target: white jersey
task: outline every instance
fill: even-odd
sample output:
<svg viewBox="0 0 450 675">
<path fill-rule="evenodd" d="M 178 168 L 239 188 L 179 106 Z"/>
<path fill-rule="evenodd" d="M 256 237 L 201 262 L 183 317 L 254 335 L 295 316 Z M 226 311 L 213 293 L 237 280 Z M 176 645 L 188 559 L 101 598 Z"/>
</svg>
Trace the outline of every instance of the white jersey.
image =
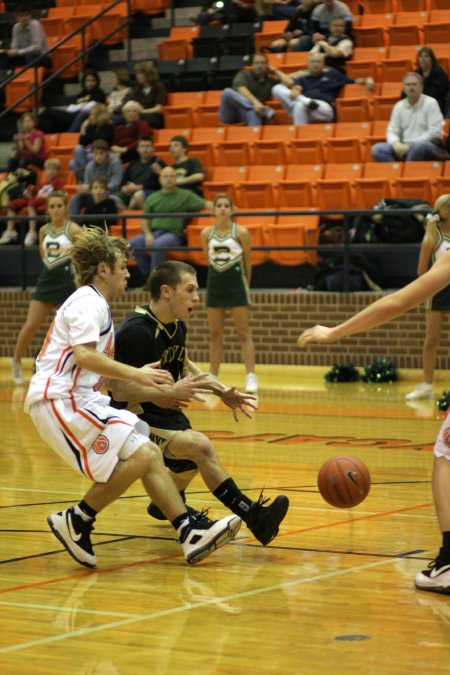
<svg viewBox="0 0 450 675">
<path fill-rule="evenodd" d="M 243 265 L 243 247 L 239 240 L 237 233 L 237 224 L 232 222 L 230 231 L 223 236 L 218 233 L 215 226 L 213 226 L 208 237 L 208 260 L 211 267 L 220 272 L 229 269 L 237 264 Z"/>
<path fill-rule="evenodd" d="M 100 389 L 103 377 L 79 367 L 75 362 L 73 347 L 94 342 L 98 351 L 114 357 L 114 328 L 109 306 L 106 300 L 94 286 L 83 286 L 74 292 L 59 309 L 49 329 L 36 363 L 36 372 L 31 380 L 25 403 L 25 409 L 28 413 L 32 405 L 40 400 L 89 398 Z"/>
<path fill-rule="evenodd" d="M 42 247 L 44 252 L 43 263 L 46 268 L 50 270 L 60 266 L 71 262 L 69 255 L 69 250 L 73 247 L 74 239 L 70 232 L 72 221 L 67 221 L 63 228 L 55 231 L 50 223 L 45 226 L 45 231 L 42 243 Z"/>
<path fill-rule="evenodd" d="M 437 228 L 437 239 L 434 245 L 432 253 L 432 261 L 433 263 L 445 253 L 450 249 L 450 235 L 444 234 L 438 223 Z"/>
</svg>

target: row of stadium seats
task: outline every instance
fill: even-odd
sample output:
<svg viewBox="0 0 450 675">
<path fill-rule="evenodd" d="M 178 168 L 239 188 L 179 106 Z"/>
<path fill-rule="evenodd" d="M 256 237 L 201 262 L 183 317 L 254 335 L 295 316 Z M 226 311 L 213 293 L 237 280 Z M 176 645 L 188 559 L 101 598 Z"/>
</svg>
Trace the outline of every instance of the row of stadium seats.
<svg viewBox="0 0 450 675">
<path fill-rule="evenodd" d="M 298 265 L 308 262 L 314 265 L 317 261 L 317 253 L 313 251 L 276 251 L 273 247 L 286 246 L 317 246 L 319 235 L 319 218 L 316 214 L 306 215 L 281 215 L 240 217 L 236 215 L 237 220 L 249 230 L 252 238 L 252 247 L 263 246 L 271 247 L 271 251 L 256 251 L 252 248 L 252 264 L 257 265 L 268 261 L 282 265 Z M 186 242 L 188 247 L 201 247 L 201 231 L 207 226 L 214 222 L 212 216 L 193 218 L 186 230 Z M 207 262 L 202 252 L 172 252 L 169 257 L 184 260 L 197 265 L 206 266 Z M 127 239 L 141 233 L 141 221 L 142 213 L 134 211 L 126 211 L 124 215 L 132 215 L 140 217 L 128 220 L 126 228 L 126 235 Z M 110 233 L 120 236 L 124 233 L 121 225 L 110 226 Z"/>
</svg>

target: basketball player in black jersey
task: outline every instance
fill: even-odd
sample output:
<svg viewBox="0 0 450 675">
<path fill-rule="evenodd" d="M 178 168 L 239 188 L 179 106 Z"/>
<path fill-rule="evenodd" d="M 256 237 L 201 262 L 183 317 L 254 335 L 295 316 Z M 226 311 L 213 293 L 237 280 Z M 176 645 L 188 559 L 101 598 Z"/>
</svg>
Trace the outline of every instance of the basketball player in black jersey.
<svg viewBox="0 0 450 675">
<path fill-rule="evenodd" d="M 243 519 L 252 533 L 263 545 L 267 545 L 276 535 L 290 503 L 286 496 L 280 494 L 269 506 L 264 506 L 269 500 L 263 498 L 262 493 L 256 502 L 244 495 L 222 466 L 215 450 L 206 435 L 192 429 L 189 421 L 182 409 L 194 398 L 198 399 L 202 392 L 214 393 L 231 409 L 236 420 L 239 411 L 250 417 L 255 404 L 255 396 L 241 393 L 234 387 L 227 387 L 214 376 L 204 372 L 189 360 L 185 347 L 186 323 L 199 300 L 195 269 L 186 263 L 167 261 L 155 267 L 149 279 L 151 300 L 148 306 L 138 307 L 122 321 L 117 330 L 115 359 L 138 368 L 143 364 L 160 362 L 160 367 L 172 373 L 175 385 L 167 385 L 165 394 L 152 388 L 116 381 L 109 383 L 112 395 L 112 405 L 120 408 L 125 407 L 139 415 L 150 426 L 150 437 L 162 450 L 165 462 L 182 496 L 193 477 L 199 472 L 208 488 L 225 506 Z M 151 502 L 147 510 L 151 516 L 163 520 L 166 516 Z"/>
</svg>

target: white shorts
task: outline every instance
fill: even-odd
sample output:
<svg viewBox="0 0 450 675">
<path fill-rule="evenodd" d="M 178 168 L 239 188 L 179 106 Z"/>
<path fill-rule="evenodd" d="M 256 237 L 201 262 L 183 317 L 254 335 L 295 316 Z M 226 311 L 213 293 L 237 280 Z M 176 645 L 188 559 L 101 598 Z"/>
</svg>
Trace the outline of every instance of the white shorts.
<svg viewBox="0 0 450 675">
<path fill-rule="evenodd" d="M 442 424 L 437 437 L 433 450 L 433 454 L 437 457 L 444 457 L 448 460 L 450 460 L 450 414 L 447 414 L 446 418 Z"/>
<path fill-rule="evenodd" d="M 41 438 L 74 469 L 95 482 L 104 483 L 108 481 L 118 461 L 128 459 L 139 447 L 148 442 L 149 426 L 134 414 L 124 410 L 117 410 L 109 406 L 109 398 L 100 394 L 95 394 L 93 398 L 83 400 L 77 399 L 55 399 L 38 402 L 32 405 L 30 412 L 33 422 Z"/>
</svg>

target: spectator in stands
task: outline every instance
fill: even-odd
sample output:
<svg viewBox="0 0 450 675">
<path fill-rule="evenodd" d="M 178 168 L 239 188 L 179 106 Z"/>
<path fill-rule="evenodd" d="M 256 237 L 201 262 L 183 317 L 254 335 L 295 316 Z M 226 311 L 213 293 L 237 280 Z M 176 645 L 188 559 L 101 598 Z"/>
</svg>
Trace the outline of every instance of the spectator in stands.
<svg viewBox="0 0 450 675">
<path fill-rule="evenodd" d="M 37 187 L 32 184 L 28 184 L 21 197 L 11 200 L 7 206 L 7 216 L 13 217 L 25 209 L 27 210 L 27 215 L 31 218 L 28 222 L 28 231 L 25 237 L 24 242 L 25 246 L 32 246 L 38 242 L 36 215 L 43 215 L 46 213 L 47 199 L 48 195 L 55 191 L 62 190 L 64 183 L 60 173 L 61 169 L 60 161 L 55 158 L 50 158 L 45 161 L 44 168 L 44 173 Z M 0 244 L 11 243 L 18 243 L 18 234 L 15 228 L 15 223 L 12 219 L 7 221 L 7 228 L 3 233 L 0 239 Z"/>
<path fill-rule="evenodd" d="M 232 88 L 225 88 L 222 93 L 219 112 L 219 118 L 222 123 L 228 124 L 245 122 L 248 126 L 259 126 L 274 116 L 274 111 L 264 103 L 271 97 L 273 87 L 280 81 L 287 83 L 291 80 L 280 71 L 269 67 L 267 57 L 263 54 L 255 54 L 253 57 L 251 70 L 242 69 L 233 77 Z"/>
<path fill-rule="evenodd" d="M 398 160 L 415 161 L 438 160 L 444 159 L 445 154 L 441 144 L 441 139 L 443 127 L 443 116 L 436 99 L 423 94 L 423 82 L 420 74 L 413 72 L 406 74 L 403 79 L 403 89 L 406 97 L 394 105 L 387 130 L 387 142 L 375 144 L 372 149 L 372 156 L 375 161 L 382 162 L 393 162 Z"/>
<path fill-rule="evenodd" d="M 123 67 L 119 67 L 112 70 L 112 82 L 113 86 L 111 91 L 107 96 L 106 101 L 109 114 L 120 114 L 121 110 L 126 98 L 133 90 L 130 83 L 130 75 L 127 69 Z"/>
<path fill-rule="evenodd" d="M 419 73 L 423 80 L 423 94 L 433 97 L 437 100 L 441 110 L 444 114 L 447 99 L 449 92 L 449 79 L 446 73 L 438 63 L 435 55 L 433 51 L 430 47 L 421 47 L 417 54 L 417 59 L 418 67 L 415 72 Z"/>
<path fill-rule="evenodd" d="M 107 188 L 109 193 L 113 193 L 119 190 L 122 181 L 123 173 L 123 166 L 118 157 L 109 151 L 109 147 L 106 141 L 99 139 L 92 143 L 92 150 L 93 158 L 87 165 L 84 174 L 84 182 L 77 185 L 77 194 L 72 199 L 70 203 L 69 210 L 70 215 L 74 216 L 81 213 L 82 210 L 87 208 L 94 202 L 90 193 L 90 185 L 94 179 L 100 177 L 106 180 Z"/>
<path fill-rule="evenodd" d="M 89 112 L 92 107 L 97 103 L 105 103 L 105 94 L 101 88 L 98 74 L 92 70 L 85 70 L 83 76 L 81 92 L 75 96 L 73 102 L 65 110 L 58 108 L 47 108 L 42 111 L 39 116 L 39 128 L 46 134 L 69 131 L 74 132 L 79 131 L 83 122 L 85 117 L 84 113 Z"/>
<path fill-rule="evenodd" d="M 88 118 L 83 123 L 80 132 L 79 143 L 74 149 L 74 156 L 69 163 L 69 168 L 76 172 L 77 182 L 82 182 L 85 168 L 87 164 L 92 158 L 92 143 L 98 139 L 104 139 L 111 147 L 114 136 L 114 127 L 110 119 L 109 113 L 105 104 L 97 103 L 91 109 L 88 114 Z"/>
<path fill-rule="evenodd" d="M 133 100 L 128 102 L 123 106 L 122 111 L 126 123 L 115 126 L 113 144 L 110 149 L 120 158 L 123 163 L 127 163 L 138 158 L 137 147 L 138 142 L 141 137 L 151 137 L 151 130 L 147 122 L 141 119 L 142 107 L 139 103 Z"/>
<path fill-rule="evenodd" d="M 157 217 L 157 213 L 169 213 L 198 212 L 204 209 L 211 209 L 213 204 L 189 190 L 177 187 L 177 176 L 173 167 L 166 166 L 161 171 L 159 177 L 161 189 L 148 197 L 144 205 L 144 215 L 148 217 L 143 220 L 143 234 L 133 237 L 129 243 L 135 250 L 133 255 L 142 274 L 146 279 L 154 267 L 166 259 L 166 251 L 152 251 L 152 246 L 165 247 L 176 247 L 184 245 L 185 241 L 184 234 L 186 219 L 181 216 L 169 216 Z"/>
<path fill-rule="evenodd" d="M 301 0 L 300 4 L 291 17 L 287 26 L 286 31 L 282 38 L 275 40 L 271 45 L 271 52 L 298 51 L 299 40 L 302 35 L 309 35 L 312 31 L 312 13 L 315 6 L 314 0 Z"/>
<path fill-rule="evenodd" d="M 30 164 L 42 168 L 48 155 L 46 146 L 44 133 L 40 130 L 36 128 L 37 124 L 37 118 L 30 111 L 22 115 L 19 122 L 19 131 L 14 135 L 13 139 L 16 144 L 16 149 L 13 155 L 7 162 L 7 171 L 14 171 L 18 168 L 27 168 Z"/>
<path fill-rule="evenodd" d="M 199 160 L 195 158 L 188 157 L 189 144 L 186 138 L 180 134 L 172 137 L 170 141 L 169 150 L 174 160 L 172 166 L 175 170 L 177 178 L 176 181 L 177 186 L 190 190 L 201 196 L 202 196 L 202 183 L 205 177 L 205 172 Z"/>
<path fill-rule="evenodd" d="M 323 53 L 325 56 L 325 65 L 336 69 L 345 72 L 345 62 L 352 56 L 354 43 L 352 39 L 345 33 L 345 21 L 341 18 L 334 18 L 330 24 L 330 33 L 326 39 L 322 39 L 316 40 L 313 35 L 314 45 L 310 51 L 312 53 Z"/>
<path fill-rule="evenodd" d="M 16 10 L 16 15 L 17 21 L 13 27 L 10 48 L 0 50 L 0 65 L 4 68 L 11 68 L 15 66 L 28 64 L 37 58 L 41 56 L 43 57 L 40 62 L 44 67 L 50 67 L 51 63 L 51 58 L 45 55 L 49 48 L 47 37 L 41 23 L 37 20 L 33 19 L 31 10 L 25 5 L 21 4 Z"/>
<path fill-rule="evenodd" d="M 125 97 L 125 101 L 136 101 L 142 106 L 141 118 L 146 121 L 151 128 L 161 129 L 164 125 L 163 112 L 163 107 L 167 101 L 167 93 L 164 85 L 160 80 L 159 75 L 154 64 L 150 61 L 136 64 L 135 69 L 136 79 L 137 83 L 129 94 Z"/>
<path fill-rule="evenodd" d="M 327 40 L 326 39 L 330 33 L 331 21 L 336 18 L 342 18 L 345 22 L 345 33 L 351 36 L 353 17 L 351 11 L 347 5 L 339 0 L 323 0 L 323 2 L 315 7 L 312 13 L 311 22 L 312 20 L 311 34 L 301 36 L 299 40 L 297 51 L 308 51 L 319 41 Z"/>
<path fill-rule="evenodd" d="M 190 17 L 192 21 L 200 25 L 206 25 L 212 22 L 218 22 L 224 24 L 244 22 L 253 22 L 256 17 L 254 6 L 254 0 L 224 0 L 218 2 L 214 1 L 202 7 L 202 11 L 198 14 Z"/>
<path fill-rule="evenodd" d="M 110 196 L 108 196 L 108 188 L 107 181 L 103 178 L 97 177 L 90 183 L 88 197 L 83 208 L 82 217 L 82 223 L 88 227 L 99 227 L 107 231 L 109 226 L 117 224 L 117 215 L 118 211 L 116 201 Z"/>
<path fill-rule="evenodd" d="M 138 143 L 137 150 L 139 158 L 130 162 L 125 171 L 121 187 L 119 191 L 111 196 L 116 202 L 119 209 L 123 209 L 127 208 L 136 210 L 143 209 L 144 204 L 146 197 L 160 189 L 159 176 L 161 169 L 167 164 L 161 159 L 153 155 L 154 150 L 153 143 L 150 137 L 141 137 Z"/>
<path fill-rule="evenodd" d="M 343 73 L 332 68 L 325 68 L 325 55 L 320 53 L 309 53 L 308 58 L 308 70 L 292 74 L 288 86 L 281 84 L 276 85 L 273 90 L 273 96 L 280 101 L 296 125 L 306 124 L 312 122 L 331 122 L 334 118 L 334 112 L 333 103 L 343 86 L 348 83 L 357 83 L 364 84 L 370 90 L 374 88 L 374 81 L 370 78 L 360 78 L 353 80 Z"/>
</svg>

